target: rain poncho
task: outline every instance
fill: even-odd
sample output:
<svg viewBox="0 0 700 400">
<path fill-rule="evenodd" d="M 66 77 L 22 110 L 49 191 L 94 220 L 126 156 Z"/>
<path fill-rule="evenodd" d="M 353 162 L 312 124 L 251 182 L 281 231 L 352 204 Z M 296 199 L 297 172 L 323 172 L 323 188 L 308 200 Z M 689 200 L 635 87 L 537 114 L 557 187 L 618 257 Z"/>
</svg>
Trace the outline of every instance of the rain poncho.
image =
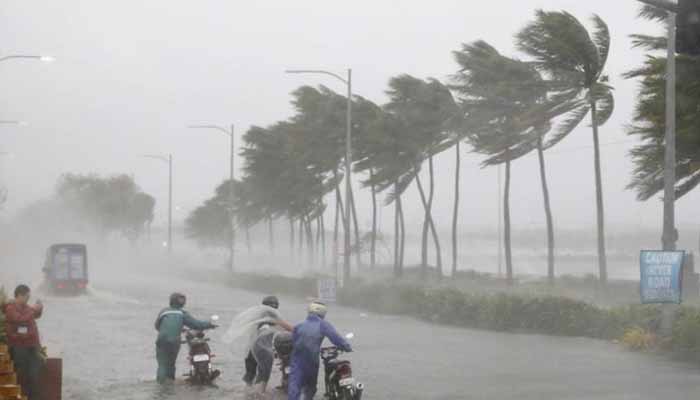
<svg viewBox="0 0 700 400">
<path fill-rule="evenodd" d="M 250 308 L 237 315 L 233 320 L 230 327 L 224 335 L 222 339 L 226 344 L 232 344 L 238 339 L 243 337 L 247 338 L 246 350 L 250 350 L 253 346 L 258 334 L 258 328 L 265 324 L 274 324 L 281 319 L 279 311 L 271 307 L 263 305 L 259 305 Z"/>
<path fill-rule="evenodd" d="M 264 305 L 249 308 L 236 316 L 223 338 L 224 343 L 230 344 L 242 337 L 247 338 L 244 351 L 247 356 L 245 360 L 246 368 L 246 373 L 243 379 L 247 384 L 266 382 L 269 380 L 273 364 L 273 334 L 279 330 L 275 323 L 282 319 L 277 309 Z"/>
<path fill-rule="evenodd" d="M 303 391 L 306 399 L 312 399 L 316 392 L 318 373 L 320 361 L 320 350 L 323 340 L 327 338 L 340 349 L 347 352 L 352 351 L 350 344 L 338 334 L 334 327 L 328 322 L 311 313 L 305 321 L 296 326 L 293 333 L 293 341 L 294 345 L 291 358 L 291 368 L 288 395 L 288 400 L 299 400 Z"/>
</svg>

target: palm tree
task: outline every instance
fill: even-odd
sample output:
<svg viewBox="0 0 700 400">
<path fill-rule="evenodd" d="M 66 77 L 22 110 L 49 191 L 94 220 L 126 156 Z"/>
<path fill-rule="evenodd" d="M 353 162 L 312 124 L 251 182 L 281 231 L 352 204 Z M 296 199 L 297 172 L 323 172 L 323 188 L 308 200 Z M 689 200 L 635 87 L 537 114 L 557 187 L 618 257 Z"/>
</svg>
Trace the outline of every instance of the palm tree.
<svg viewBox="0 0 700 400">
<path fill-rule="evenodd" d="M 390 79 L 388 93 L 390 100 L 385 106 L 386 111 L 394 115 L 403 128 L 405 136 L 412 146 L 410 151 L 414 158 L 413 168 L 414 176 L 425 212 L 422 240 L 422 257 L 421 270 L 424 277 L 427 271 L 427 253 L 428 231 L 432 234 L 433 240 L 436 250 L 436 264 L 438 277 L 442 276 L 442 257 L 440 243 L 432 214 L 432 207 L 434 196 L 434 168 L 433 157 L 439 152 L 445 149 L 444 143 L 449 141 L 448 128 L 457 113 L 457 106 L 448 88 L 435 79 L 421 80 L 408 75 L 402 75 Z M 429 184 L 427 194 L 423 187 L 420 175 L 421 164 L 424 160 L 428 160 Z"/>
<path fill-rule="evenodd" d="M 610 36 L 608 26 L 597 14 L 593 16 L 594 31 L 591 36 L 586 28 L 572 15 L 566 12 L 546 12 L 538 9 L 535 19 L 517 34 L 517 46 L 523 52 L 533 58 L 535 65 L 552 79 L 560 83 L 559 94 L 572 101 L 577 100 L 577 106 L 567 121 L 567 126 L 577 126 L 590 111 L 593 135 L 598 241 L 599 277 L 601 283 L 606 283 L 608 274 L 607 267 L 605 244 L 604 213 L 599 142 L 599 129 L 612 115 L 614 108 L 614 99 L 611 87 L 607 84 L 608 78 L 603 74 L 610 49 Z M 561 140 L 560 136 L 552 140 Z"/>
<path fill-rule="evenodd" d="M 364 187 L 375 186 L 377 194 L 388 191 L 385 203 L 388 205 L 393 203 L 395 208 L 394 219 L 394 275 L 397 279 L 403 275 L 403 263 L 405 247 L 405 223 L 403 213 L 402 196 L 413 180 L 416 154 L 415 139 L 409 136 L 412 131 L 408 130 L 397 116 L 389 112 L 383 112 L 378 115 L 371 128 L 372 134 L 364 137 L 364 146 L 372 151 L 357 161 L 356 170 L 361 171 L 367 171 L 371 169 L 373 173 L 361 182 Z"/>
<path fill-rule="evenodd" d="M 377 127 L 376 121 L 381 115 L 383 111 L 379 106 L 364 98 L 356 95 L 353 100 L 353 121 L 353 157 L 356 163 L 355 168 L 355 172 L 364 172 L 358 167 L 362 161 L 367 159 L 372 156 L 373 150 L 371 146 L 373 137 L 380 135 L 382 133 L 374 131 Z M 369 176 L 369 187 L 371 192 L 372 212 L 372 223 L 370 243 L 370 268 L 373 269 L 376 265 L 377 219 L 377 188 L 374 182 L 374 168 L 370 165 L 366 171 Z"/>
<path fill-rule="evenodd" d="M 463 45 L 461 50 L 453 53 L 461 71 L 453 76 L 453 89 L 461 95 L 465 117 L 462 122 L 464 131 L 476 151 L 489 156 L 483 166 L 506 164 L 506 176 L 504 194 L 504 241 L 508 282 L 512 284 L 513 276 L 511 241 L 510 200 L 511 162 L 537 149 L 540 163 L 540 170 L 548 229 L 549 266 L 547 271 L 552 281 L 554 273 L 554 248 L 553 227 L 543 154 L 544 150 L 555 143 L 555 139 L 568 133 L 569 126 L 565 123 L 554 132 L 554 137 L 545 146 L 544 139 L 552 129 L 550 120 L 557 116 L 570 112 L 573 105 L 562 96 L 548 97 L 548 92 L 554 83 L 545 81 L 533 65 L 503 56 L 494 48 L 483 40 Z"/>
</svg>

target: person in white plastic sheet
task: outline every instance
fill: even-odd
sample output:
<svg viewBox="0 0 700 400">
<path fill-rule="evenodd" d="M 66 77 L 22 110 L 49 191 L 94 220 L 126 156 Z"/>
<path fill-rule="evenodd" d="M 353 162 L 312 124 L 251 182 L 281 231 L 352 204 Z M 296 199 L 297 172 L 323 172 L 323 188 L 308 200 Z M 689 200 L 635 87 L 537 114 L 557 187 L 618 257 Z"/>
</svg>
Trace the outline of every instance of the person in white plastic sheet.
<svg viewBox="0 0 700 400">
<path fill-rule="evenodd" d="M 275 333 L 282 331 L 292 332 L 293 327 L 281 317 L 279 310 L 279 299 L 275 296 L 267 296 L 262 300 L 262 305 L 249 308 L 235 317 L 231 327 L 224 337 L 225 342 L 232 343 L 236 338 L 241 336 L 248 337 L 245 362 L 246 371 L 243 380 L 249 386 L 255 386 L 255 391 L 259 393 L 265 392 L 270 378 L 274 362 L 273 341 Z"/>
</svg>

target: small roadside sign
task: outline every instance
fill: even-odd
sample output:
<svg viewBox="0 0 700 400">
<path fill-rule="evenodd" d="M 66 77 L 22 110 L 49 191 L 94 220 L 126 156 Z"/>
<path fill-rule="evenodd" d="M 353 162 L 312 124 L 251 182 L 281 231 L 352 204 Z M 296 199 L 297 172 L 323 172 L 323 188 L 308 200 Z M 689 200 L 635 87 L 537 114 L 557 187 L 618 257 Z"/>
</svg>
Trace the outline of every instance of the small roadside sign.
<svg viewBox="0 0 700 400">
<path fill-rule="evenodd" d="M 325 303 L 335 303 L 337 299 L 337 291 L 336 282 L 334 278 L 319 278 L 317 282 L 318 292 L 318 299 Z"/>
<path fill-rule="evenodd" d="M 646 304 L 665 303 L 680 304 L 682 299 L 682 268 L 685 256 L 685 252 L 681 251 L 655 251 L 645 250 L 640 252 L 640 287 L 641 303 Z"/>
</svg>

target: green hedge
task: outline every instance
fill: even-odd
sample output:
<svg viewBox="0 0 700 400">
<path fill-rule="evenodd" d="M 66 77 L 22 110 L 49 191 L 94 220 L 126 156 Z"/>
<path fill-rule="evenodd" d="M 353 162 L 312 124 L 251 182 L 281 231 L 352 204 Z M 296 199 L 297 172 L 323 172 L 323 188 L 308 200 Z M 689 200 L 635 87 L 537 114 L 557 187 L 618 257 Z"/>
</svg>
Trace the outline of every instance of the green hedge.
<svg viewBox="0 0 700 400">
<path fill-rule="evenodd" d="M 626 332 L 632 329 L 639 329 L 654 335 L 658 332 L 662 307 L 653 305 L 632 305 L 604 308 L 581 301 L 564 297 L 515 294 L 471 294 L 452 288 L 425 289 L 416 285 L 373 283 L 353 281 L 338 291 L 338 301 L 341 305 L 363 309 L 377 313 L 409 316 L 436 323 L 478 329 L 512 332 L 534 333 L 560 336 L 585 337 L 609 340 L 621 339 Z M 684 306 L 679 308 L 674 323 L 671 337 L 661 341 L 663 350 L 668 350 L 687 359 L 700 363 L 700 308 Z M 314 296 L 316 292 L 316 277 L 293 278 L 280 276 L 266 276 L 251 274 L 238 274 L 232 278 L 233 285 L 245 289 L 303 297 Z"/>
</svg>

